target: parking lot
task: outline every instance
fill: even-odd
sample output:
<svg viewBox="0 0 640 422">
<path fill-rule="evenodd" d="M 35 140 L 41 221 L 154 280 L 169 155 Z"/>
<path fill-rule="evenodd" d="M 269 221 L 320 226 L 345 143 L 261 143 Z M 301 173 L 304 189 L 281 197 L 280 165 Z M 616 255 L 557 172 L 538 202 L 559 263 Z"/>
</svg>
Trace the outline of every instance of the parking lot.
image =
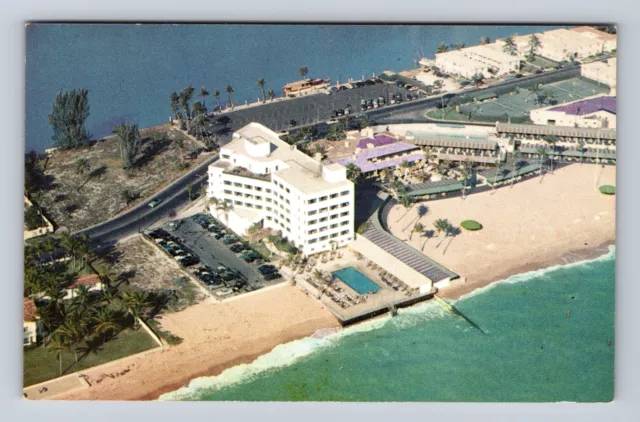
<svg viewBox="0 0 640 422">
<path fill-rule="evenodd" d="M 332 111 L 339 109 L 345 109 L 349 104 L 356 114 L 361 112 L 361 100 L 375 99 L 381 96 L 386 99 L 386 103 L 390 104 L 391 96 L 396 93 L 401 93 L 404 99 L 408 93 L 412 95 L 416 93 L 391 83 L 377 83 L 373 85 L 366 85 L 361 87 L 342 90 L 329 94 L 319 94 L 309 95 L 272 103 L 268 102 L 262 105 L 225 113 L 223 114 L 230 119 L 227 125 L 228 130 L 232 132 L 237 130 L 251 122 L 258 122 L 275 131 L 289 130 L 291 120 L 295 121 L 296 126 L 308 125 L 326 121 L 332 118 Z"/>
<path fill-rule="evenodd" d="M 222 299 L 283 282 L 284 280 L 275 268 L 264 262 L 260 256 L 243 245 L 236 236 L 226 230 L 223 225 L 217 222 L 210 216 L 203 214 L 198 214 L 181 220 L 175 220 L 167 223 L 160 228 L 146 233 L 159 247 L 163 249 L 204 285 L 215 297 Z"/>
</svg>

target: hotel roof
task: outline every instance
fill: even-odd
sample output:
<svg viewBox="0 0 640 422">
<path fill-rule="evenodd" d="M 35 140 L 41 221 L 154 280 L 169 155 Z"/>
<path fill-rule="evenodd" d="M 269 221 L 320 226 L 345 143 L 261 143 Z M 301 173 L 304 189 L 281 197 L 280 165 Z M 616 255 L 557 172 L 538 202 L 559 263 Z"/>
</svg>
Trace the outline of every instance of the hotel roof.
<svg viewBox="0 0 640 422">
<path fill-rule="evenodd" d="M 570 29 L 572 31 L 577 32 L 585 36 L 592 36 L 598 38 L 603 41 L 613 40 L 618 37 L 614 34 L 610 34 L 606 32 L 598 30 L 590 26 L 581 26 Z"/>
<path fill-rule="evenodd" d="M 549 111 L 560 112 L 570 115 L 577 115 L 581 116 L 591 114 L 600 111 L 605 111 L 616 115 L 616 97 L 612 96 L 601 96 L 603 97 L 593 98 L 576 102 L 565 105 L 550 108 Z"/>
<path fill-rule="evenodd" d="M 570 127 L 555 126 L 535 125 L 518 124 L 498 123 L 496 126 L 496 132 L 501 133 L 523 134 L 540 136 L 545 135 L 554 135 L 564 137 L 570 137 L 609 140 L 616 140 L 616 131 L 611 129 L 574 128 Z"/>
<path fill-rule="evenodd" d="M 100 277 L 96 274 L 89 274 L 77 277 L 67 288 L 77 288 L 81 286 L 89 286 L 94 285 L 100 283 Z"/>
<path fill-rule="evenodd" d="M 376 135 L 372 138 L 365 138 L 358 141 L 357 147 L 361 149 L 368 148 L 368 145 L 372 145 L 373 147 L 377 147 L 394 143 L 398 142 L 398 140 L 385 135 Z"/>
</svg>

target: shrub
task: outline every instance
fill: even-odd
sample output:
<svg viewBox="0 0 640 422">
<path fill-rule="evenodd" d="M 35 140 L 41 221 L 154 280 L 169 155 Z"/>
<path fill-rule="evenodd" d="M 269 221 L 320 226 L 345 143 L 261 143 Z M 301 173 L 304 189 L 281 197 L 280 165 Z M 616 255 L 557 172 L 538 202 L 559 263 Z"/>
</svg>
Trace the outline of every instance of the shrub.
<svg viewBox="0 0 640 422">
<path fill-rule="evenodd" d="M 41 215 L 38 211 L 35 206 L 30 206 L 24 213 L 24 218 L 25 224 L 28 230 L 33 230 L 37 228 L 45 226 L 45 223 Z"/>
<path fill-rule="evenodd" d="M 461 221 L 460 226 L 467 230 L 474 231 L 482 229 L 482 225 L 478 222 L 474 220 L 466 220 L 462 222 Z"/>
<path fill-rule="evenodd" d="M 616 190 L 615 186 L 609 185 L 601 185 L 599 189 L 602 194 L 609 195 L 615 195 Z"/>
</svg>

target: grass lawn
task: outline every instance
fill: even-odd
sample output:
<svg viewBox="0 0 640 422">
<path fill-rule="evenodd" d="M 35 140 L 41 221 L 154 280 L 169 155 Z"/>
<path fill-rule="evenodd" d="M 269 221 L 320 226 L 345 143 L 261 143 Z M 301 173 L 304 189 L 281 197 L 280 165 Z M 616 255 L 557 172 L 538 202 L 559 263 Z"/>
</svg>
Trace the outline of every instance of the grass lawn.
<svg viewBox="0 0 640 422">
<path fill-rule="evenodd" d="M 91 367 L 157 347 L 157 345 L 144 329 L 140 328 L 136 331 L 131 329 L 122 330 L 116 337 L 104 344 L 97 353 L 91 353 L 83 357 L 79 352 L 80 361 L 76 364 L 73 353 L 63 351 L 62 358 L 63 375 Z M 24 350 L 23 381 L 25 387 L 45 381 L 60 376 L 56 350 L 40 346 Z"/>
<path fill-rule="evenodd" d="M 56 151 L 45 160 L 44 171 L 46 178 L 41 204 L 47 214 L 58 227 L 65 227 L 73 232 L 107 220 L 148 197 L 210 157 L 210 154 L 201 154 L 192 160 L 187 155 L 204 146 L 199 142 L 193 141 L 175 129 L 166 125 L 141 130 L 142 144 L 141 151 L 135 168 L 128 170 L 123 169 L 118 140 L 113 135 L 90 146 L 77 149 Z M 78 172 L 77 162 L 82 158 L 88 160 L 89 168 L 88 172 Z M 126 189 L 137 198 L 127 206 L 121 192 Z M 184 139 L 184 147 L 182 151 L 173 141 L 178 138 Z M 182 159 L 188 167 L 182 168 Z"/>
</svg>

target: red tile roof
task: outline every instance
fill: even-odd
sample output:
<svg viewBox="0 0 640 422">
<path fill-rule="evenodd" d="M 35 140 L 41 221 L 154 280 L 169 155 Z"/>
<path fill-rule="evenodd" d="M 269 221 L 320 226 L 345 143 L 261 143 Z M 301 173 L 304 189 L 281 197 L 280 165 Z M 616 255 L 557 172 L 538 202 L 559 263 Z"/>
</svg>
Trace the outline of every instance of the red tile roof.
<svg viewBox="0 0 640 422">
<path fill-rule="evenodd" d="M 98 283 L 100 283 L 100 279 L 97 274 L 89 274 L 81 276 L 80 276 L 76 278 L 74 282 L 67 287 L 70 288 L 76 288 L 82 286 L 87 286 L 94 285 Z"/>
<path fill-rule="evenodd" d="M 36 319 L 37 312 L 37 308 L 33 300 L 29 298 L 25 297 L 23 303 L 23 320 L 26 321 L 35 321 Z"/>
</svg>

